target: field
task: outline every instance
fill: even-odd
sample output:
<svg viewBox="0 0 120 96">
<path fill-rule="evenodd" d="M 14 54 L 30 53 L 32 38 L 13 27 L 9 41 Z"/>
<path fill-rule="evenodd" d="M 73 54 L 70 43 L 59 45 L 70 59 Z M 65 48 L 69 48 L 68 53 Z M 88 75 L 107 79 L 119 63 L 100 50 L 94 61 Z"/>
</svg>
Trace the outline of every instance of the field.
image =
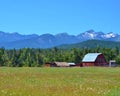
<svg viewBox="0 0 120 96">
<path fill-rule="evenodd" d="M 100 68 L 96 67 L 88 68 L 30 68 L 28 67 L 18 68 L 0 67 L 0 96 L 120 96 L 120 68 Z"/>
</svg>

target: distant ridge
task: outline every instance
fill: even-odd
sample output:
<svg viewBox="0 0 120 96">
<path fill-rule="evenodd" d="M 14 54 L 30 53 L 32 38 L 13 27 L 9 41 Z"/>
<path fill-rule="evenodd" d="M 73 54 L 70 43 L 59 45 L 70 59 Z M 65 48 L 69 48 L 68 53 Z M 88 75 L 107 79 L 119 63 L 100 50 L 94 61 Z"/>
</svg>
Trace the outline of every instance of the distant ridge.
<svg viewBox="0 0 120 96">
<path fill-rule="evenodd" d="M 20 34 L 16 32 L 14 33 L 8 33 L 1 31 L 0 32 L 0 47 L 3 47 L 7 49 L 11 49 L 16 48 L 16 49 L 23 48 L 49 48 L 57 46 L 64 44 L 73 44 L 78 43 L 89 40 L 99 40 L 109 41 L 120 42 L 120 36 L 119 34 L 115 34 L 112 32 L 110 32 L 106 34 L 102 32 L 96 32 L 93 30 L 88 30 L 88 31 L 81 33 L 77 35 L 70 35 L 66 33 L 60 33 L 55 35 L 49 34 L 45 34 L 39 35 L 35 34 L 25 35 Z M 89 42 L 89 44 L 93 42 L 94 41 L 90 41 L 92 42 Z M 106 45 L 110 46 L 107 44 L 106 44 Z M 102 44 L 101 46 L 103 46 Z"/>
<path fill-rule="evenodd" d="M 94 48 L 98 47 L 105 48 L 113 48 L 118 47 L 120 50 L 120 42 L 107 41 L 101 40 L 86 40 L 88 41 L 79 42 L 81 43 L 71 44 L 66 44 L 58 46 L 56 46 L 57 48 L 66 49 L 79 48 Z"/>
</svg>

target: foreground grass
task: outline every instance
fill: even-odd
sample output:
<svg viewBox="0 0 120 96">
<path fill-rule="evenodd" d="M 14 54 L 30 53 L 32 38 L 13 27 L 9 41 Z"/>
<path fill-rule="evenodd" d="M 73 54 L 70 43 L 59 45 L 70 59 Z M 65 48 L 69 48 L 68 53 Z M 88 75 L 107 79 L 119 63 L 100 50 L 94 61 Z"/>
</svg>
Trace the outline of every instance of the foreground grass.
<svg viewBox="0 0 120 96">
<path fill-rule="evenodd" d="M 94 67 L 90 68 L 5 68 L 7 67 L 3 68 L 1 66 L 0 71 L 0 96 L 120 96 L 120 68 L 98 68 Z"/>
</svg>

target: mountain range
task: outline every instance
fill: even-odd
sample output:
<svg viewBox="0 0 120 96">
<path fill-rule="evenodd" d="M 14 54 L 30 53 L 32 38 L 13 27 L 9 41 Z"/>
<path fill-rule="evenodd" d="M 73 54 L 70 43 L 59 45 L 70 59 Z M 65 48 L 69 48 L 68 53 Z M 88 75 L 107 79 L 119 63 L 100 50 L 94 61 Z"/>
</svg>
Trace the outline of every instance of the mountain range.
<svg viewBox="0 0 120 96">
<path fill-rule="evenodd" d="M 112 32 L 110 32 L 106 34 L 102 32 L 96 32 L 93 30 L 88 30 L 88 31 L 81 33 L 77 35 L 70 35 L 67 33 L 60 33 L 55 35 L 49 34 L 45 34 L 39 35 L 35 34 L 25 35 L 20 34 L 16 32 L 14 33 L 8 33 L 1 31 L 0 32 L 0 47 L 4 47 L 4 48 L 8 49 L 17 48 L 15 49 L 24 48 L 49 48 L 57 46 L 64 44 L 73 44 L 81 42 L 88 40 L 100 40 L 109 41 L 120 42 L 120 35 L 118 34 L 116 34 Z"/>
</svg>

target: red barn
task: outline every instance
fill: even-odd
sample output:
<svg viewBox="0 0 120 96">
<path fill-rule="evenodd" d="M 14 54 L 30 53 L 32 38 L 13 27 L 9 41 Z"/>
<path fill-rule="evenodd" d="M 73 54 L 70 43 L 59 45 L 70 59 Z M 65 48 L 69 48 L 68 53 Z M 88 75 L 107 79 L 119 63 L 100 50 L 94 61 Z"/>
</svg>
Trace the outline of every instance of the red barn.
<svg viewBox="0 0 120 96">
<path fill-rule="evenodd" d="M 103 54 L 101 53 L 89 53 L 85 55 L 82 61 L 82 65 L 85 66 L 105 66 L 107 63 L 105 58 Z"/>
</svg>

